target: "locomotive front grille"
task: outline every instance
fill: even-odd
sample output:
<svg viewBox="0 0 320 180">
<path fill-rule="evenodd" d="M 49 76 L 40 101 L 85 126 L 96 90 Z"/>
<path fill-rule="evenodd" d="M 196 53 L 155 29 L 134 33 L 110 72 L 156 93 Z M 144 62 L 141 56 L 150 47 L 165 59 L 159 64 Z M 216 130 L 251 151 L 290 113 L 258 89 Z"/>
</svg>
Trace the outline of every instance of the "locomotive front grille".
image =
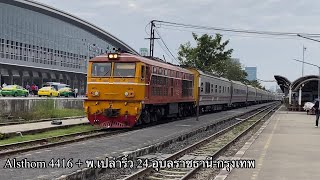
<svg viewBox="0 0 320 180">
<path fill-rule="evenodd" d="M 107 117 L 118 117 L 120 113 L 120 109 L 115 109 L 109 108 L 104 110 L 104 115 Z"/>
</svg>

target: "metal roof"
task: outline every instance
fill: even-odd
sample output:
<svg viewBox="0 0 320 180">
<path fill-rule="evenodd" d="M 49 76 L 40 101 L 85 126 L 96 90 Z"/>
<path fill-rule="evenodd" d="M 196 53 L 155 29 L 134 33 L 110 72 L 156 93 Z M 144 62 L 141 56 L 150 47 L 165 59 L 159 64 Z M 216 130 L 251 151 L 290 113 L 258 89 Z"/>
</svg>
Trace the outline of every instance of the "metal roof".
<svg viewBox="0 0 320 180">
<path fill-rule="evenodd" d="M 275 75 L 274 77 L 276 80 L 282 91 L 285 92 L 285 89 L 289 89 L 291 84 L 291 83 L 288 79 L 284 77 L 279 75 Z"/>
<path fill-rule="evenodd" d="M 298 91 L 301 85 L 305 84 L 311 81 L 317 81 L 319 80 L 319 76 L 313 75 L 309 75 L 307 76 L 301 77 L 294 81 L 294 83 L 293 81 L 291 85 L 292 91 Z"/>
<path fill-rule="evenodd" d="M 130 52 L 134 54 L 139 55 L 139 53 L 137 52 L 131 47 L 119 39 L 112 35 L 106 31 L 88 22 L 68 13 L 44 4 L 30 0 L 0 0 L 0 3 L 3 3 L 12 5 L 27 9 L 34 11 L 59 19 L 68 23 L 74 25 L 87 31 L 110 43 L 114 46 L 123 50 Z"/>
</svg>

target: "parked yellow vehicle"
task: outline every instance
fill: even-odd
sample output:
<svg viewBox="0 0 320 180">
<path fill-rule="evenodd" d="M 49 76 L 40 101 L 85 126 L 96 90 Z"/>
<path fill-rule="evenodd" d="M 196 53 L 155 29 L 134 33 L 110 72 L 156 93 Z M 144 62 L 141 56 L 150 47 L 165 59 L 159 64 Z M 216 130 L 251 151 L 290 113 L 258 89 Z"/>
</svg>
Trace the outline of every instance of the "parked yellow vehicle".
<svg viewBox="0 0 320 180">
<path fill-rule="evenodd" d="M 46 87 L 44 87 L 40 89 L 39 88 L 38 95 L 39 97 L 44 96 L 48 96 L 53 97 L 51 96 L 58 97 L 60 96 L 60 93 L 54 88 L 50 86 Z"/>
</svg>

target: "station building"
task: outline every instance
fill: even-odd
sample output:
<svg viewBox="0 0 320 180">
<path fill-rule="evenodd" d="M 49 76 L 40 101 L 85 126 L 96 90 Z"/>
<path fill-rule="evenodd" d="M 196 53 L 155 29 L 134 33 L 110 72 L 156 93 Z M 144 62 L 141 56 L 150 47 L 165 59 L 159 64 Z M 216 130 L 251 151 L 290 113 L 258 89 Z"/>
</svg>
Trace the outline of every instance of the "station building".
<svg viewBox="0 0 320 180">
<path fill-rule="evenodd" d="M 80 19 L 70 14 L 46 5 L 36 2 L 28 0 L 0 0 L 0 78 L 1 86 L 3 83 L 10 84 L 25 85 L 34 83 L 40 87 L 46 82 L 59 82 L 69 84 L 71 87 L 79 89 L 81 94 L 85 93 L 86 83 L 86 76 L 88 60 L 98 55 L 114 51 L 115 49 L 119 49 L 137 54 L 135 50 L 114 36 L 100 28 L 86 21 Z"/>
<path fill-rule="evenodd" d="M 282 76 L 278 75 L 274 76 L 278 84 L 283 92 L 287 98 L 287 104 L 291 106 L 298 107 L 303 107 L 304 103 L 307 102 L 314 102 L 314 100 L 318 98 L 318 95 L 320 95 L 320 84 L 319 86 L 320 81 L 319 76 L 315 75 L 309 75 L 302 77 L 299 78 L 292 82 L 291 82 L 286 78 Z"/>
</svg>

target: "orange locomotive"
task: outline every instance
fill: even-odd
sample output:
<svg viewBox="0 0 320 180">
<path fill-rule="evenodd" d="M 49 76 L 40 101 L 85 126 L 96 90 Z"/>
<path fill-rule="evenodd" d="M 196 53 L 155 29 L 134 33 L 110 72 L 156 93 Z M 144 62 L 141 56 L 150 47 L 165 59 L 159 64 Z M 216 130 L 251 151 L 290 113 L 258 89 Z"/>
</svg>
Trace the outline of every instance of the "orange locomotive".
<svg viewBox="0 0 320 180">
<path fill-rule="evenodd" d="M 98 56 L 89 61 L 87 84 L 87 98 L 84 103 L 86 113 L 89 120 L 92 125 L 98 125 L 105 128 L 129 128 L 139 124 L 152 122 L 164 117 L 177 116 L 183 117 L 188 116 L 194 113 L 195 101 L 193 90 L 194 76 L 192 72 L 183 68 L 157 60 L 147 58 L 126 53 L 109 53 L 111 54 Z"/>
</svg>

